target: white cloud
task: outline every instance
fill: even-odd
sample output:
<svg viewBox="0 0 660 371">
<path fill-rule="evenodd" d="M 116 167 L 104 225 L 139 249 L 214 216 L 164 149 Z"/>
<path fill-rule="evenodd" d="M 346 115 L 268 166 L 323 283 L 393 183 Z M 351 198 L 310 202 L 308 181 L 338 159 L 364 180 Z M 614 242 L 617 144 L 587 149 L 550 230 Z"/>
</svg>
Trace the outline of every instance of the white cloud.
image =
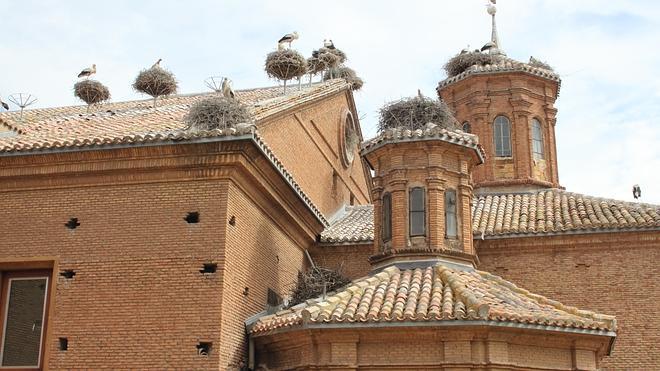
<svg viewBox="0 0 660 371">
<path fill-rule="evenodd" d="M 99 66 L 98 78 L 110 87 L 114 101 L 138 98 L 129 86 L 137 72 L 159 58 L 178 76 L 182 93 L 204 91 L 203 79 L 211 75 L 231 75 L 237 88 L 271 85 L 262 69 L 264 57 L 282 33 L 298 30 L 302 36 L 295 47 L 306 54 L 328 37 L 349 54 L 349 64 L 366 80 L 364 90 L 355 94 L 365 133 L 374 135 L 378 108 L 390 100 L 415 94 L 418 88 L 433 97 L 438 80 L 444 79 L 443 63 L 464 46 L 479 47 L 490 37 L 490 23 L 482 0 L 443 2 L 418 1 L 356 1 L 340 0 L 330 3 L 290 0 L 284 8 L 280 3 L 265 1 L 218 2 L 210 1 L 152 1 L 146 2 L 118 1 L 96 4 L 80 1 L 59 2 L 25 1 L 11 3 L 12 15 L 3 18 L 0 28 L 3 37 L 0 46 L 0 94 L 27 91 L 38 95 L 40 106 L 78 104 L 71 91 L 78 70 L 94 62 Z M 561 183 L 571 191 L 630 200 L 632 183 L 641 184 L 645 202 L 660 203 L 660 181 L 659 118 L 660 79 L 656 71 L 660 58 L 655 48 L 660 34 L 660 3 L 649 1 L 506 0 L 499 3 L 498 24 L 502 43 L 509 56 L 525 61 L 531 54 L 551 63 L 563 76 L 557 131 Z M 8 9 L 7 1 L 0 0 L 0 7 Z"/>
</svg>

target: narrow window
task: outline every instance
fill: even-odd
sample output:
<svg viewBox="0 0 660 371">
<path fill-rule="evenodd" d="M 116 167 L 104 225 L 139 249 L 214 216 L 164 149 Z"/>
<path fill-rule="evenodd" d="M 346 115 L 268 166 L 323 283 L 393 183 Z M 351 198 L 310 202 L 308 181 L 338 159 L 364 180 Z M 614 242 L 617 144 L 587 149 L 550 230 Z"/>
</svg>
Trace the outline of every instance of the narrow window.
<svg viewBox="0 0 660 371">
<path fill-rule="evenodd" d="M 392 225 L 391 214 L 392 210 L 391 203 L 391 194 L 387 193 L 383 195 L 382 202 L 382 237 L 383 241 L 389 241 L 392 236 Z"/>
<path fill-rule="evenodd" d="M 452 189 L 446 189 L 445 192 L 445 229 L 447 238 L 453 238 L 457 237 L 457 214 L 456 191 Z"/>
<path fill-rule="evenodd" d="M 29 368 L 39 368 L 41 364 L 41 359 L 43 352 L 43 341 L 46 316 L 46 309 L 49 273 L 40 271 L 25 271 L 23 272 L 3 272 L 1 301 L 2 315 L 2 336 L 0 350 L 2 354 L 0 361 L 0 367 Z"/>
<path fill-rule="evenodd" d="M 425 236 L 425 195 L 424 188 L 418 187 L 410 189 L 409 200 L 409 224 L 410 236 Z"/>
<path fill-rule="evenodd" d="M 509 119 L 503 116 L 497 116 L 494 122 L 494 135 L 495 153 L 496 157 L 511 157 L 510 123 Z"/>
<path fill-rule="evenodd" d="M 466 132 L 467 133 L 471 133 L 471 125 L 467 121 L 462 124 L 462 131 Z"/>
<path fill-rule="evenodd" d="M 532 119 L 532 147 L 533 155 L 534 159 L 544 159 L 544 148 L 542 127 L 541 123 L 536 119 Z"/>
</svg>

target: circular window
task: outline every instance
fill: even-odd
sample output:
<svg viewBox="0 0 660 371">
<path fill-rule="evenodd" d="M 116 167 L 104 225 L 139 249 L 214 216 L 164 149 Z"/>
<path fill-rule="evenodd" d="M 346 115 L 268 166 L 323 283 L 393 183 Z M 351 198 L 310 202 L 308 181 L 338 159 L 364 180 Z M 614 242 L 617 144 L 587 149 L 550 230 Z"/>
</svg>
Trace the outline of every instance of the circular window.
<svg viewBox="0 0 660 371">
<path fill-rule="evenodd" d="M 344 164 L 346 166 L 351 165 L 354 160 L 356 151 L 358 147 L 360 140 L 355 125 L 352 114 L 348 111 L 346 111 L 342 125 L 342 136 L 341 140 Z"/>
</svg>

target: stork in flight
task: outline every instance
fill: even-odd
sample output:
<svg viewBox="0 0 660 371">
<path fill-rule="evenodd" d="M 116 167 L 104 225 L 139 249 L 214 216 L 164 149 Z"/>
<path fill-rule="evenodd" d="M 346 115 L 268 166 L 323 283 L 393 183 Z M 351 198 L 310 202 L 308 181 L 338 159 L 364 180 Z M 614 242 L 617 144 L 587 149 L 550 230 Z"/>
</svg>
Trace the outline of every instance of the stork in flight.
<svg viewBox="0 0 660 371">
<path fill-rule="evenodd" d="M 638 184 L 634 184 L 636 185 L 633 185 L 633 190 L 632 188 L 633 193 L 633 197 L 636 199 L 641 198 L 641 189 L 639 185 Z"/>
<path fill-rule="evenodd" d="M 162 60 L 162 58 L 159 58 L 152 66 L 151 68 L 155 68 L 160 67 L 160 63 Z"/>
<path fill-rule="evenodd" d="M 336 48 L 332 40 L 330 39 L 325 39 L 324 42 L 324 47 L 331 50 L 337 49 Z"/>
<path fill-rule="evenodd" d="M 0 104 L 5 110 L 9 110 L 9 106 L 6 102 L 2 101 L 2 99 L 0 96 Z"/>
<path fill-rule="evenodd" d="M 292 33 L 290 33 L 283 36 L 278 42 L 278 50 L 283 50 L 284 48 L 284 44 L 288 44 L 288 48 L 290 49 L 291 47 L 291 43 L 299 38 L 299 35 L 296 30 Z"/>
<path fill-rule="evenodd" d="M 93 64 L 91 68 L 86 68 L 81 71 L 78 75 L 78 78 L 87 77 L 88 77 L 96 73 L 96 64 Z"/>
<path fill-rule="evenodd" d="M 222 93 L 225 98 L 229 98 L 233 99 L 235 98 L 235 94 L 232 88 L 232 80 L 226 77 L 225 76 L 222 81 L 221 87 Z"/>
</svg>

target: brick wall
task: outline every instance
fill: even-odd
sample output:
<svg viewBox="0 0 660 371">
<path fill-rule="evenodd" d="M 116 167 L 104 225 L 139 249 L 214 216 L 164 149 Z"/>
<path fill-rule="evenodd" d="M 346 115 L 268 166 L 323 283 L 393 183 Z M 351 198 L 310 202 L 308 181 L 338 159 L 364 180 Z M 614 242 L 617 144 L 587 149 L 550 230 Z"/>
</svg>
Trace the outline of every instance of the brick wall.
<svg viewBox="0 0 660 371">
<path fill-rule="evenodd" d="M 310 249 L 310 254 L 315 263 L 320 266 L 335 269 L 340 268 L 343 275 L 353 280 L 367 275 L 371 268 L 368 258 L 373 254 L 373 243 L 365 243 L 367 244 L 349 245 L 326 245 L 316 246 Z"/>
<path fill-rule="evenodd" d="M 618 370 L 646 370 L 656 368 L 660 363 L 660 320 L 655 314 L 658 308 L 657 299 L 660 295 L 658 280 L 660 269 L 657 263 L 660 259 L 660 234 L 656 232 L 633 232 L 627 233 L 598 234 L 475 241 L 481 264 L 478 268 L 496 274 L 530 291 L 579 308 L 616 316 L 618 323 L 617 337 L 612 356 L 605 358 L 602 363 L 603 369 Z"/>
</svg>

